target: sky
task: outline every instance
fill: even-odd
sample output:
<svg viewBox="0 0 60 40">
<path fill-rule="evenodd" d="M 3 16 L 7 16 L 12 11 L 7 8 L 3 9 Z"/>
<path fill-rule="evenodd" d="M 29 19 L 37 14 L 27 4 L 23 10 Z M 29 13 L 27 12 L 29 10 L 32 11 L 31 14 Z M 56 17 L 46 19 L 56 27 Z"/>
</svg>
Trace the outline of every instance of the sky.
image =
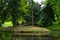
<svg viewBox="0 0 60 40">
<path fill-rule="evenodd" d="M 41 7 L 44 7 L 46 5 L 42 5 L 41 2 L 43 1 L 44 2 L 46 0 L 34 0 L 34 1 L 39 3 L 40 5 L 41 3 Z"/>
<path fill-rule="evenodd" d="M 40 5 L 41 3 L 41 1 L 46 1 L 44 0 L 34 0 L 34 1 L 39 3 Z"/>
</svg>

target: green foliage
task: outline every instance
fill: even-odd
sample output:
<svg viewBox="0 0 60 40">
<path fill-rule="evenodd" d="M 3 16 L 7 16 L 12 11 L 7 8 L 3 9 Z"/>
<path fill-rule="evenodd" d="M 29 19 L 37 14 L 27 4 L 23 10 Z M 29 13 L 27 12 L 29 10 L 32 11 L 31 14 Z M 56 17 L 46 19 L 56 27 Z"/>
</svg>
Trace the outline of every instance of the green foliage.
<svg viewBox="0 0 60 40">
<path fill-rule="evenodd" d="M 11 1 L 7 0 L 1 0 L 0 3 L 0 26 L 2 26 L 2 24 L 6 21 L 12 21 L 13 25 L 14 26 L 15 26 L 19 25 L 18 20 L 20 21 L 20 20 L 25 18 L 23 17 L 27 14 L 28 10 L 26 10 L 27 4 L 26 6 L 26 1 L 24 0 L 9 0 Z"/>
<path fill-rule="evenodd" d="M 55 21 L 55 13 L 52 7 L 52 5 L 50 5 L 49 1 L 44 8 L 43 8 L 41 12 L 42 18 L 41 23 L 39 23 L 43 26 L 47 26 L 52 25 L 52 22 Z"/>
<path fill-rule="evenodd" d="M 52 7 L 54 10 L 55 14 L 56 13 L 55 17 L 56 15 L 56 19 L 60 25 L 60 0 L 46 0 L 50 2 L 50 5 L 52 5 Z"/>
<path fill-rule="evenodd" d="M 12 38 L 12 37 L 11 33 L 6 32 L 2 32 L 2 40 L 11 40 Z"/>
<path fill-rule="evenodd" d="M 18 17 L 18 13 L 19 9 L 18 11 L 19 4 L 19 0 L 10 0 L 10 2 L 8 4 L 8 9 L 10 13 L 11 17 L 12 15 L 12 20 L 13 26 L 15 26 L 19 23 L 16 21 Z"/>
<path fill-rule="evenodd" d="M 36 3 L 34 5 L 34 10 L 33 8 L 34 12 L 34 23 L 37 24 L 37 22 L 40 18 L 41 14 L 40 16 L 41 12 L 40 10 L 41 8 L 40 4 Z"/>
<path fill-rule="evenodd" d="M 60 18 L 59 13 L 60 13 L 59 9 L 60 11 L 59 6 L 59 0 L 46 0 L 45 4 L 46 6 L 42 9 L 41 10 L 41 5 L 38 3 L 36 3 L 32 0 L 0 0 L 0 26 L 2 26 L 2 24 L 6 21 L 12 21 L 13 25 L 14 26 L 18 26 L 19 25 L 19 21 L 22 21 L 22 25 L 24 23 L 31 23 L 29 24 L 33 23 L 32 24 L 34 23 L 35 26 L 36 24 L 40 26 L 42 25 L 43 26 L 47 26 L 52 25 L 53 22 L 57 20 L 58 20 L 59 23 L 60 19 L 59 16 Z M 57 3 L 56 4 L 56 2 L 57 2 Z"/>
<path fill-rule="evenodd" d="M 8 5 L 6 0 L 0 0 L 0 26 L 2 26 L 2 22 L 3 24 L 6 19 L 7 13 L 7 5 Z"/>
<path fill-rule="evenodd" d="M 33 1 L 33 4 L 32 4 L 32 1 L 28 1 L 28 7 L 27 8 L 28 8 L 28 14 L 25 16 L 25 19 L 27 23 L 30 23 L 31 24 L 32 23 L 32 20 L 33 20 L 35 26 L 35 24 L 37 24 L 37 21 L 40 19 L 40 8 L 41 8 L 39 3 L 36 2 L 36 3 Z M 32 8 L 32 5 L 33 5 L 33 8 Z M 32 19 L 33 18 L 33 19 Z"/>
<path fill-rule="evenodd" d="M 25 17 L 23 16 L 25 15 L 27 11 L 26 8 L 26 4 L 24 0 L 10 0 L 9 4 L 8 5 L 8 9 L 10 13 L 11 17 L 12 15 L 12 20 L 13 26 L 18 26 L 19 25 L 18 20 Z"/>
</svg>

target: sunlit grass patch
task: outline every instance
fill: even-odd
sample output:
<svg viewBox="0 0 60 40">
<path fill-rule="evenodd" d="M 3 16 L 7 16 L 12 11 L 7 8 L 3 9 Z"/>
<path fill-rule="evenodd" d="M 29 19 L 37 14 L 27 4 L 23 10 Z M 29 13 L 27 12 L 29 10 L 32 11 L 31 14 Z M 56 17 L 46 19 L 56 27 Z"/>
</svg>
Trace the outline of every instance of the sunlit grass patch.
<svg viewBox="0 0 60 40">
<path fill-rule="evenodd" d="M 9 22 L 4 22 L 3 27 L 6 27 L 13 26 L 12 22 L 11 21 Z"/>
</svg>

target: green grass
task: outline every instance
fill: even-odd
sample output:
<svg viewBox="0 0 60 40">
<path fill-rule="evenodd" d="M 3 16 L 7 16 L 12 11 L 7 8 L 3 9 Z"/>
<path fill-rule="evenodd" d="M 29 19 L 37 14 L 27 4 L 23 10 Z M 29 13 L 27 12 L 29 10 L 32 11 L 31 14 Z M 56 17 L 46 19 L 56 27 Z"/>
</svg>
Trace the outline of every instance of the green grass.
<svg viewBox="0 0 60 40">
<path fill-rule="evenodd" d="M 11 21 L 9 22 L 5 22 L 3 25 L 3 27 L 13 26 L 12 22 Z"/>
<path fill-rule="evenodd" d="M 60 30 L 60 25 L 58 24 L 53 25 L 45 28 L 47 28 L 51 30 Z"/>
<path fill-rule="evenodd" d="M 46 29 L 52 30 L 52 34 L 58 36 L 60 36 L 60 25 L 58 24 L 53 25 L 45 28 L 48 28 Z"/>
<path fill-rule="evenodd" d="M 48 27 L 44 27 L 51 30 L 60 30 L 60 25 L 58 24 L 53 25 Z M 13 26 L 12 22 L 11 21 L 9 22 L 5 22 L 3 25 L 4 27 Z M 21 22 L 20 20 L 19 22 Z"/>
<path fill-rule="evenodd" d="M 53 25 L 48 27 L 44 27 L 50 30 L 52 30 L 52 33 L 55 35 L 60 35 L 60 25 L 59 24 L 55 24 Z M 4 27 L 13 26 L 12 22 L 11 21 L 9 22 L 5 22 L 3 25 Z M 19 22 L 21 22 L 20 20 Z"/>
<path fill-rule="evenodd" d="M 13 24 L 10 20 L 9 22 L 3 22 L 5 23 L 1 26 L 6 27 L 13 26 Z M 19 21 L 19 24 L 23 22 L 21 21 Z"/>
</svg>

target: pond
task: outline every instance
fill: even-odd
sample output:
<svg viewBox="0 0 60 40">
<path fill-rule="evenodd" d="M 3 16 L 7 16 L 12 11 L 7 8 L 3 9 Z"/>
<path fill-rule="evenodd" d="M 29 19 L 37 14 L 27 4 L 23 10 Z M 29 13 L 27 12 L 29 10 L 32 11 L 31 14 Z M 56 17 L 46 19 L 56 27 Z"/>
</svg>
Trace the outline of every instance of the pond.
<svg viewBox="0 0 60 40">
<path fill-rule="evenodd" d="M 41 28 L 39 29 L 40 31 L 35 31 L 34 27 L 30 28 L 29 26 L 28 28 L 24 27 L 25 29 L 22 31 L 23 28 L 19 27 L 21 28 L 10 28 L 12 29 L 9 28 L 5 29 L 7 28 L 1 29 L 0 30 L 0 40 L 58 40 L 57 37 L 51 35 L 50 31 L 46 31 L 43 27 L 42 30 L 43 30 L 45 31 L 41 31 Z M 32 29 L 33 28 L 32 32 L 31 30 L 29 30 L 27 29 Z M 28 30 L 29 31 L 24 31 L 27 30 Z M 36 26 L 35 28 L 37 28 Z M 17 30 L 16 31 L 16 29 L 17 29 Z M 19 32 L 19 30 L 20 30 L 20 31 Z M 34 30 L 34 31 L 33 32 L 33 30 Z"/>
</svg>

